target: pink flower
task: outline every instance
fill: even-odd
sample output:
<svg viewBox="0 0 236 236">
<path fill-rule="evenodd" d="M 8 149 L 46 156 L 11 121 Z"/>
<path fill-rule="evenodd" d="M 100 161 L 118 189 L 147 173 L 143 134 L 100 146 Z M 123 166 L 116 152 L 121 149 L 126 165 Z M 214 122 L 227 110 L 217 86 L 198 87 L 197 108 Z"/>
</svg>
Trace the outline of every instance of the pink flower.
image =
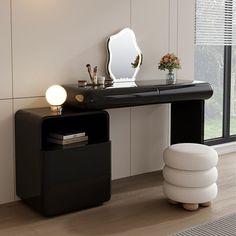
<svg viewBox="0 0 236 236">
<path fill-rule="evenodd" d="M 169 60 L 166 56 L 164 59 L 165 64 L 166 62 L 167 64 Z"/>
<path fill-rule="evenodd" d="M 174 54 L 170 54 L 170 58 L 171 60 L 175 59 L 175 55 Z"/>
</svg>

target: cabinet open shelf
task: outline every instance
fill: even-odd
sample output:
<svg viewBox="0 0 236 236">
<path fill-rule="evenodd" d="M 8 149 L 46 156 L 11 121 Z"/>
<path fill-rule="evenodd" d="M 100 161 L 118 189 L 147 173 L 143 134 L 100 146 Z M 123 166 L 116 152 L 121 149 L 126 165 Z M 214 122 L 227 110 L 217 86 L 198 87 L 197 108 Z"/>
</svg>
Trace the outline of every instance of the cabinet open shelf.
<svg viewBox="0 0 236 236">
<path fill-rule="evenodd" d="M 109 119 L 106 113 L 102 112 L 97 112 L 88 114 L 87 112 L 79 114 L 81 115 L 77 116 L 63 116 L 59 119 L 53 116 L 53 117 L 43 120 L 42 125 L 42 150 L 48 147 L 52 147 L 51 143 L 48 142 L 48 138 L 50 133 L 57 133 L 58 131 L 63 132 L 70 132 L 72 133 L 85 132 L 88 137 L 88 144 L 94 144 L 101 143 L 109 141 L 109 126 L 108 121 Z M 63 145 L 66 146 L 68 145 Z"/>
</svg>

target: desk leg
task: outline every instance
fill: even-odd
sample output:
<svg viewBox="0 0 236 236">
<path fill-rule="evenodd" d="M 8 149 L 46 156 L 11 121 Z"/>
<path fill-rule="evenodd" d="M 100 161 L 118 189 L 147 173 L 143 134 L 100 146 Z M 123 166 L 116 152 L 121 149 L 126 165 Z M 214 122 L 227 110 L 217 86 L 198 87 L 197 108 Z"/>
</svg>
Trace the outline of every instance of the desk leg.
<svg viewBox="0 0 236 236">
<path fill-rule="evenodd" d="M 171 105 L 171 144 L 187 142 L 196 143 L 203 143 L 204 141 L 204 100 L 194 100 L 190 101 L 186 101 L 174 102 Z"/>
</svg>

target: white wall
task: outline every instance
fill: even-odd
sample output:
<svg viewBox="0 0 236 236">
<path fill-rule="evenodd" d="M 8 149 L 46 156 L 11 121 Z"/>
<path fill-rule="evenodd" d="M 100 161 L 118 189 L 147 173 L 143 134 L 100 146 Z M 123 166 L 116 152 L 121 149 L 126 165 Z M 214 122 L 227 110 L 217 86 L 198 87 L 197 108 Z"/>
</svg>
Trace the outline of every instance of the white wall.
<svg viewBox="0 0 236 236">
<path fill-rule="evenodd" d="M 107 37 L 125 27 L 130 27 L 135 31 L 139 45 L 144 55 L 144 62 L 137 79 L 163 79 L 165 74 L 157 70 L 157 64 L 162 55 L 169 51 L 177 53 L 182 60 L 183 68 L 177 75 L 185 79 L 193 79 L 193 38 L 194 0 L 61 0 L 50 0 L 46 1 L 36 0 L 0 0 L 0 7 L 0 140 L 0 203 L 8 202 L 15 200 L 14 139 L 14 114 L 16 110 L 28 107 L 34 107 L 47 106 L 44 98 L 44 94 L 47 87 L 56 83 L 62 84 L 76 82 L 78 78 L 87 78 L 85 65 L 89 63 L 98 65 L 100 75 L 105 74 L 106 51 L 105 44 Z M 108 110 L 111 118 L 112 164 L 113 179 L 146 172 L 162 168 L 162 151 L 168 144 L 169 134 L 169 127 L 168 123 L 169 111 L 168 105 L 153 105 L 149 106 Z"/>
</svg>

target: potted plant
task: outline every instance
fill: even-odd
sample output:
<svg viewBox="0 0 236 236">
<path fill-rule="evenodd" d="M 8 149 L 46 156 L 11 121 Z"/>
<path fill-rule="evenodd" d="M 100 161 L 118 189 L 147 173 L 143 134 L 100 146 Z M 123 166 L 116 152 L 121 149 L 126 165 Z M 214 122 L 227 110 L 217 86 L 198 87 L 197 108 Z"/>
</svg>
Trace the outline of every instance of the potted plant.
<svg viewBox="0 0 236 236">
<path fill-rule="evenodd" d="M 163 70 L 168 70 L 167 79 L 169 81 L 175 81 L 175 74 L 173 72 L 174 69 L 181 69 L 180 62 L 179 58 L 172 53 L 168 53 L 162 57 L 159 63 L 158 68 L 158 69 Z"/>
</svg>

